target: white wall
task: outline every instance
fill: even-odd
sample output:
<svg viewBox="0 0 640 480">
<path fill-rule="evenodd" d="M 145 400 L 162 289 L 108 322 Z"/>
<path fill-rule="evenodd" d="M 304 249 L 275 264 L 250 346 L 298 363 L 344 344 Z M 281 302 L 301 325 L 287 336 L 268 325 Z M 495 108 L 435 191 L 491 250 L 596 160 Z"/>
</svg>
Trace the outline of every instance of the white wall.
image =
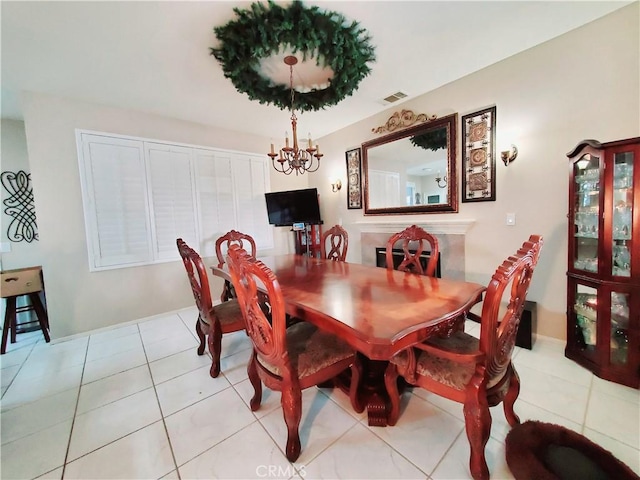
<svg viewBox="0 0 640 480">
<path fill-rule="evenodd" d="M 23 101 L 29 161 L 31 167 L 40 235 L 40 243 L 52 337 L 58 338 L 186 307 L 194 303 L 182 262 L 89 273 L 87 248 L 83 215 L 75 132 L 77 128 L 249 152 L 267 152 L 269 142 L 267 138 L 246 135 L 164 117 L 85 103 L 34 93 L 24 93 Z M 307 178 L 294 179 L 274 174 L 271 181 L 272 191 L 307 187 Z M 278 228 L 275 235 L 276 253 L 293 251 L 293 237 L 287 229 Z M 221 291 L 221 284 L 215 279 L 211 290 Z"/>
<path fill-rule="evenodd" d="M 461 203 L 457 214 L 439 214 L 438 219 L 474 219 L 475 223 L 466 237 L 466 279 L 486 284 L 496 267 L 533 233 L 543 234 L 545 243 L 528 299 L 538 302 L 538 333 L 565 339 L 568 183 L 568 160 L 566 155 L 581 139 L 594 138 L 604 142 L 640 135 L 640 83 L 639 10 L 637 2 L 587 25 L 500 62 L 429 93 L 388 109 L 375 116 L 320 140 L 325 154 L 323 168 L 309 180 L 323 195 L 322 211 L 325 224 L 342 223 L 350 234 L 348 261 L 360 261 L 360 237 L 356 222 L 363 220 L 363 210 L 347 210 L 345 187 L 338 193 L 331 193 L 329 178 L 338 176 L 346 186 L 345 152 L 375 137 L 371 129 L 385 123 L 394 111 L 406 108 L 418 113 L 436 114 L 440 117 L 456 112 L 461 116 L 493 105 L 497 106 L 497 146 L 515 143 L 519 149 L 518 159 L 507 167 L 499 160 L 497 166 L 497 198 L 495 202 Z M 392 219 L 406 219 L 407 225 L 428 220 L 429 215 L 411 215 Z M 517 226 L 505 226 L 506 212 L 517 213 Z M 457 171 L 460 172 L 460 140 L 458 140 Z M 425 75 L 429 75 L 430 66 L 425 65 Z"/>
</svg>

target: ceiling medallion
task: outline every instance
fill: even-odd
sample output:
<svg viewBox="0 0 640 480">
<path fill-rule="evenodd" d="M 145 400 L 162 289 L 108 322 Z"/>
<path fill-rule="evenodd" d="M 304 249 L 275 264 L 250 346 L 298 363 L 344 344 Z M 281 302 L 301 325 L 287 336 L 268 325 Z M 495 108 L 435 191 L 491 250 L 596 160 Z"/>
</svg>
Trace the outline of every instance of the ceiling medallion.
<svg viewBox="0 0 640 480">
<path fill-rule="evenodd" d="M 290 107 L 290 84 L 277 82 L 262 73 L 261 62 L 265 59 L 279 54 L 284 50 L 300 54 L 302 62 L 313 59 L 320 68 L 329 68 L 334 76 L 317 85 L 298 90 L 295 107 L 301 112 L 318 110 L 338 103 L 355 91 L 360 83 L 371 71 L 369 64 L 375 60 L 374 48 L 370 43 L 370 36 L 356 21 L 349 21 L 340 13 L 321 10 L 316 6 L 306 7 L 298 0 L 285 7 L 270 0 L 266 3 L 255 2 L 247 9 L 234 8 L 237 18 L 222 26 L 215 27 L 214 31 L 220 44 L 218 48 L 211 48 L 211 53 L 221 64 L 225 77 L 230 79 L 238 91 L 263 104 L 272 104 L 284 110 Z"/>
</svg>

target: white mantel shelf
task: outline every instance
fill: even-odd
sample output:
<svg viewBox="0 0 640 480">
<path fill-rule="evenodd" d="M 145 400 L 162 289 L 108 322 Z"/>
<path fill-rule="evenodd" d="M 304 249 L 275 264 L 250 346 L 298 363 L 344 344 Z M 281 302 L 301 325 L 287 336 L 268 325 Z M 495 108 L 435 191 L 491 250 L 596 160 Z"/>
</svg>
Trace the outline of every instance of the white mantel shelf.
<svg viewBox="0 0 640 480">
<path fill-rule="evenodd" d="M 465 235 L 475 222 L 475 219 L 461 219 L 425 220 L 421 219 L 420 221 L 402 220 L 388 221 L 360 221 L 353 224 L 363 233 L 395 233 L 400 231 L 409 226 L 414 224 L 433 234 L 444 234 Z"/>
</svg>

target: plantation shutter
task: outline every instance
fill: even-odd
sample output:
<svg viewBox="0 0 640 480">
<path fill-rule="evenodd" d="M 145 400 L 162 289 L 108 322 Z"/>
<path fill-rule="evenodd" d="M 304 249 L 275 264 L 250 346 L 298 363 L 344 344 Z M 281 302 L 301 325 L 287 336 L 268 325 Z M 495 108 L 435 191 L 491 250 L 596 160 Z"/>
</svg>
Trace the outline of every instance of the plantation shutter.
<svg viewBox="0 0 640 480">
<path fill-rule="evenodd" d="M 236 215 L 234 199 L 233 182 L 229 153 L 204 150 L 195 151 L 198 176 L 199 204 L 200 204 L 202 237 L 201 250 L 204 256 L 215 256 L 215 242 L 218 237 L 233 229 L 239 229 L 236 225 Z"/>
<path fill-rule="evenodd" d="M 85 207 L 85 218 L 91 269 L 120 265 L 124 266 L 148 262 L 152 257 L 149 245 L 150 234 L 143 146 L 143 142 L 84 134 L 80 138 L 85 161 L 83 165 L 82 188 L 86 198 Z"/>
<path fill-rule="evenodd" d="M 232 160 L 234 176 L 234 189 L 236 193 L 237 209 L 237 220 L 239 229 L 253 237 L 258 249 L 273 248 L 273 238 L 271 228 L 268 224 L 268 218 L 264 193 L 267 191 L 268 181 L 268 164 L 262 160 L 249 155 L 235 155 Z"/>
<path fill-rule="evenodd" d="M 193 174 L 191 160 L 191 149 L 182 147 L 163 144 L 145 143 L 148 162 L 150 196 L 154 233 L 154 251 L 156 260 L 179 259 L 176 244 L 176 239 L 181 238 L 190 245 L 197 245 L 196 209 L 193 185 Z"/>
<path fill-rule="evenodd" d="M 269 189 L 269 171 L 266 159 L 257 155 L 178 145 L 162 142 L 77 130 L 77 136 L 90 271 L 148 264 L 179 259 L 175 238 L 182 238 L 205 258 L 215 256 L 215 240 L 233 228 L 255 237 L 258 248 L 273 248 L 273 231 L 268 223 L 264 195 Z"/>
</svg>

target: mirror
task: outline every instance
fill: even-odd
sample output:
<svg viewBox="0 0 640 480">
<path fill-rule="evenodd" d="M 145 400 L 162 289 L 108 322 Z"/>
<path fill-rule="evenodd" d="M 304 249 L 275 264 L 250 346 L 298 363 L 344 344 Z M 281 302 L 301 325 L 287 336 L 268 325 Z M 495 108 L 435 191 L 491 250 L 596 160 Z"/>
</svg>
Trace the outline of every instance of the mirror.
<svg viewBox="0 0 640 480">
<path fill-rule="evenodd" d="M 400 130 L 362 144 L 364 196 L 364 214 L 401 214 L 451 212 L 458 212 L 456 164 L 456 135 L 457 113 Z"/>
</svg>

